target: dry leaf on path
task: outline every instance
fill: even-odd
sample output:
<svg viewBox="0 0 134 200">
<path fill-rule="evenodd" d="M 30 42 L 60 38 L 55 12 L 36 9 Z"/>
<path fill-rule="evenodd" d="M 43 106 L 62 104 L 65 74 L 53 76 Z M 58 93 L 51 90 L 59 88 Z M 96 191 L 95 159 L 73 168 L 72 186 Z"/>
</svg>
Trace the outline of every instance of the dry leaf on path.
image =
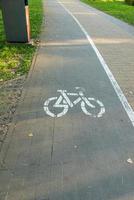
<svg viewBox="0 0 134 200">
<path fill-rule="evenodd" d="M 126 160 L 128 161 L 127 162 L 131 164 L 133 164 L 133 162 L 131 158 L 130 158 Z"/>
<path fill-rule="evenodd" d="M 31 133 L 28 134 L 29 137 L 33 137 L 33 134 Z"/>
</svg>

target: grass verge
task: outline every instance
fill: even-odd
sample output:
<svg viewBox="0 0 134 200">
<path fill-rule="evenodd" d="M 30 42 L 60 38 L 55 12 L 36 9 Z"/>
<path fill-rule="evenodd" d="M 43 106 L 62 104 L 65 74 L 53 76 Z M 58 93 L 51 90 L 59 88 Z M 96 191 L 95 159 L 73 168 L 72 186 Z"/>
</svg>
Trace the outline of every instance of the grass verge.
<svg viewBox="0 0 134 200">
<path fill-rule="evenodd" d="M 110 0 L 102 1 L 104 0 L 82 0 L 82 2 L 84 2 L 100 10 L 105 12 L 106 13 L 122 20 L 132 25 L 134 25 L 134 6 L 130 6 L 126 4 L 125 3 L 124 1 Z"/>
<path fill-rule="evenodd" d="M 0 13 L 0 81 L 2 82 L 7 80 L 12 79 L 25 74 L 28 73 L 32 60 L 36 47 L 28 44 L 10 44 L 6 43 L 5 38 L 5 36 L 3 24 L 1 12 Z M 30 11 L 31 34 L 32 39 L 36 39 L 38 36 L 40 32 L 43 15 L 43 11 L 42 0 L 31 0 L 30 3 L 29 7 Z"/>
</svg>

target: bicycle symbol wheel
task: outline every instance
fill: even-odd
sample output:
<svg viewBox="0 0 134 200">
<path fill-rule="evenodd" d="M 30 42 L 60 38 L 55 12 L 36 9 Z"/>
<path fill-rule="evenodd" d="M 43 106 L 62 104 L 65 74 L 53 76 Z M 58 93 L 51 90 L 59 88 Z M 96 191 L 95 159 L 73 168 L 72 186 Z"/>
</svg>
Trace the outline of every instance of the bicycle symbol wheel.
<svg viewBox="0 0 134 200">
<path fill-rule="evenodd" d="M 45 101 L 44 106 L 44 110 L 46 113 L 48 115 L 52 117 L 61 117 L 67 113 L 68 111 L 69 106 L 66 104 L 65 100 L 63 100 L 63 103 L 65 104 L 57 105 L 56 104 L 55 102 L 53 105 L 53 107 L 62 108 L 64 109 L 60 112 L 61 113 L 55 114 L 51 111 L 50 112 L 49 106 L 52 101 L 56 101 L 57 102 L 58 97 L 53 97 L 51 98 L 49 98 L 49 99 Z M 59 97 L 60 99 L 60 101 L 62 101 L 62 97 Z"/>
<path fill-rule="evenodd" d="M 87 115 L 91 116 L 95 118 L 98 117 L 98 118 L 102 117 L 102 116 L 105 112 L 105 108 L 102 102 L 93 98 L 86 98 L 86 100 L 81 102 L 81 108 L 83 112 Z M 89 105 L 88 101 L 89 101 L 91 105 L 89 107 L 88 103 Z M 91 106 L 92 104 L 92 108 Z"/>
</svg>

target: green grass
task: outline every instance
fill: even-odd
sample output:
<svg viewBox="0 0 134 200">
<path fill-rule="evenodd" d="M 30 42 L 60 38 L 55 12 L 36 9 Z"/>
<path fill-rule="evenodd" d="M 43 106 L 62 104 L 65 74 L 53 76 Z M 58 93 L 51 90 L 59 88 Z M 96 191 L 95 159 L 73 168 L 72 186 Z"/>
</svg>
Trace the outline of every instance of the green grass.
<svg viewBox="0 0 134 200">
<path fill-rule="evenodd" d="M 36 47 L 28 44 L 9 44 L 6 42 L 3 24 L 1 13 L 0 11 L 0 81 L 3 81 L 15 78 L 18 76 L 24 75 L 24 74 L 28 73 L 32 60 Z M 42 0 L 29 0 L 30 4 L 29 7 L 30 11 L 31 31 L 31 35 L 32 39 L 36 39 L 38 36 L 40 32 L 43 14 Z"/>
<path fill-rule="evenodd" d="M 84 2 L 102 11 L 103 11 L 108 14 L 116 17 L 117 18 L 118 18 L 132 25 L 134 25 L 134 6 L 130 6 L 126 4 L 125 3 L 124 1 L 108 0 L 105 1 L 101 0 L 81 0 Z"/>
</svg>

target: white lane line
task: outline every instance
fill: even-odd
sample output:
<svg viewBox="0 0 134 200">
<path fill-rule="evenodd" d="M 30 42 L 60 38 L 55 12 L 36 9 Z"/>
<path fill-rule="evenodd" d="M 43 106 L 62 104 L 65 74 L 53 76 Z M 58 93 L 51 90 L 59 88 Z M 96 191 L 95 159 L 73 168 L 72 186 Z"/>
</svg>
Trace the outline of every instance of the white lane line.
<svg viewBox="0 0 134 200">
<path fill-rule="evenodd" d="M 133 126 L 134 126 L 134 112 L 127 100 L 120 87 L 114 77 L 108 66 L 102 56 L 99 51 L 95 45 L 93 41 L 86 30 L 85 29 L 74 15 L 61 3 L 63 2 L 57 1 L 66 11 L 74 20 L 78 25 L 86 37 L 96 54 L 109 79 L 115 91 L 123 106 Z"/>
</svg>

